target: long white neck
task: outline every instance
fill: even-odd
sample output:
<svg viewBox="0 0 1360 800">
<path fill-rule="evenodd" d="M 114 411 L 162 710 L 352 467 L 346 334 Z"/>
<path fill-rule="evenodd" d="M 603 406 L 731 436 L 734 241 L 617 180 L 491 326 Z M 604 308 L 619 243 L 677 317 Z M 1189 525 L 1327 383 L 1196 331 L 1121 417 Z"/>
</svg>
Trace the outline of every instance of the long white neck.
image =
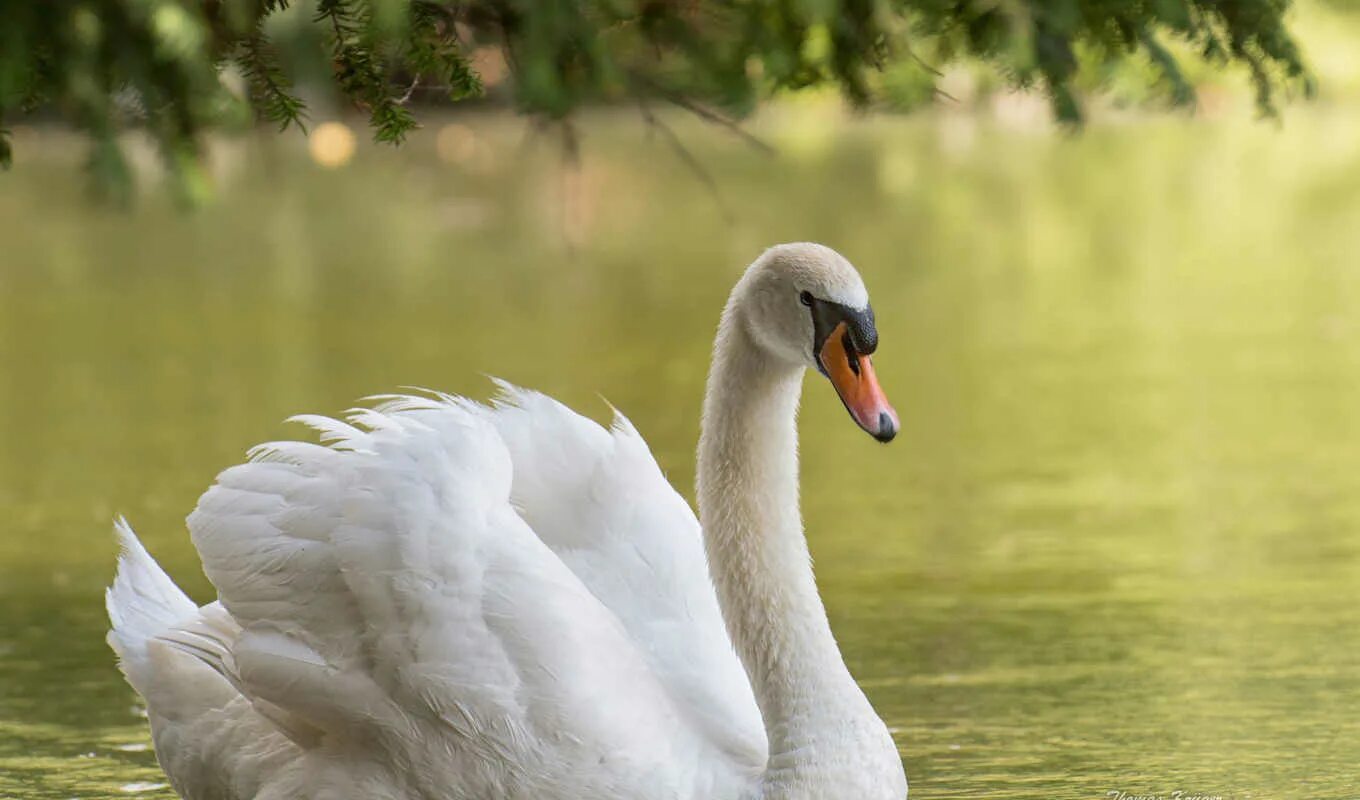
<svg viewBox="0 0 1360 800">
<path fill-rule="evenodd" d="M 697 496 L 708 558 L 727 629 L 748 674 L 765 723 L 770 747 L 770 770 L 797 769 L 808 754 L 838 746 L 829 739 L 855 739 L 854 731 L 884 728 L 849 673 L 834 640 L 814 580 L 799 508 L 796 418 L 804 367 L 779 362 L 753 341 L 736 292 L 720 323 L 705 399 L 697 468 Z"/>
</svg>

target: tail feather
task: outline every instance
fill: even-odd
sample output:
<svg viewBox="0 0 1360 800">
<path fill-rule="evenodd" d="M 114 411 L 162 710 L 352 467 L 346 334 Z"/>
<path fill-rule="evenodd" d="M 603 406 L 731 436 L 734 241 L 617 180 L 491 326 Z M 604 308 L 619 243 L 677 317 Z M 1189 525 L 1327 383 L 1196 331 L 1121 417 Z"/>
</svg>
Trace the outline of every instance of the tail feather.
<svg viewBox="0 0 1360 800">
<path fill-rule="evenodd" d="M 245 694 L 231 648 L 241 629 L 218 602 L 200 608 L 179 589 L 145 549 L 124 519 L 119 518 L 114 525 L 122 550 L 114 583 L 106 592 L 106 606 L 112 626 L 107 638 L 129 683 L 146 699 L 148 709 L 166 717 L 186 719 L 203 710 L 221 707 L 232 697 Z M 320 739 L 320 731 L 267 701 L 252 697 L 252 706 L 290 739 L 307 747 Z M 152 641 L 193 657 L 194 661 L 179 661 L 170 669 L 162 658 L 158 673 L 150 647 Z"/>
<path fill-rule="evenodd" d="M 124 673 L 135 688 L 142 689 L 141 679 L 148 661 L 148 642 L 197 612 L 197 606 L 173 582 L 141 544 L 124 518 L 115 521 L 115 532 L 122 550 L 114 583 L 106 592 L 106 606 L 112 627 L 107 640 L 117 654 Z"/>
</svg>

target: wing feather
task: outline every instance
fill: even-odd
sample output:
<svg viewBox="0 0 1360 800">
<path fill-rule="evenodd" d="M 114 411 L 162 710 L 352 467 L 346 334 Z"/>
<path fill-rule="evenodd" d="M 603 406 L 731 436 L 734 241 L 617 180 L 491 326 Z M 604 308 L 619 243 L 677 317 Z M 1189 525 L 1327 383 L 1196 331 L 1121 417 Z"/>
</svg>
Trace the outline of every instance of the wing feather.
<svg viewBox="0 0 1360 800">
<path fill-rule="evenodd" d="M 727 635 L 707 566 L 699 523 L 686 501 L 672 488 L 635 426 L 617 410 L 608 430 L 543 394 L 496 381 L 502 392 L 491 415 L 515 466 L 511 501 L 538 536 L 563 560 L 599 600 L 616 614 L 693 723 L 735 759 L 756 769 L 764 768 L 767 747 L 760 715 L 748 680 Z"/>
<path fill-rule="evenodd" d="M 547 787 L 576 796 L 619 797 L 685 796 L 746 781 L 750 772 L 688 717 L 651 655 L 658 643 L 635 641 L 638 615 L 604 604 L 560 553 L 556 554 L 511 505 L 512 476 L 519 468 L 489 412 L 464 400 L 389 397 L 378 408 L 353 411 L 345 422 L 303 417 L 330 445 L 274 442 L 252 450 L 251 462 L 225 471 L 189 518 L 190 531 L 223 606 L 241 629 L 230 650 L 239 684 L 248 698 L 319 731 L 323 747 L 352 747 L 356 758 L 398 753 L 416 767 L 402 772 L 416 794 L 528 797 Z M 632 564 L 657 572 L 668 554 L 643 547 Z M 582 511 L 575 521 L 589 525 L 597 515 Z M 558 448 L 568 457 L 576 443 Z"/>
</svg>

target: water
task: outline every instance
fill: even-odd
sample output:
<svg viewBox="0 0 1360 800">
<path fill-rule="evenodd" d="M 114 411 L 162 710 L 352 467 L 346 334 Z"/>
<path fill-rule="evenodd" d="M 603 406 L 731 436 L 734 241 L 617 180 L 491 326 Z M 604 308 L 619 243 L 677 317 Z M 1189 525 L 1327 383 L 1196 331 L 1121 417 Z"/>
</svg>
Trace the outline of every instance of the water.
<svg viewBox="0 0 1360 800">
<path fill-rule="evenodd" d="M 219 206 L 185 217 L 153 193 L 131 215 L 85 206 L 72 143 L 20 132 L 20 165 L 0 183 L 0 797 L 168 797 L 135 702 L 104 645 L 101 593 L 113 570 L 110 518 L 125 512 L 162 562 L 198 600 L 212 598 L 181 524 L 200 492 L 253 443 L 300 432 L 279 422 L 297 411 L 339 412 L 364 395 L 413 384 L 487 396 L 486 372 L 539 388 L 603 420 L 602 394 L 633 417 L 677 487 L 690 494 L 702 380 L 719 305 L 742 266 L 770 242 L 814 238 L 840 248 L 863 269 L 878 312 L 883 347 L 875 365 L 904 422 L 898 441 L 883 448 L 857 430 L 823 381 L 809 378 L 802 417 L 804 506 L 820 581 L 848 662 L 896 734 L 916 797 L 1089 798 L 1178 791 L 1237 798 L 1360 797 L 1360 279 L 1360 114 L 1326 107 L 1292 112 L 1284 130 L 1239 119 L 1100 124 L 1078 138 L 948 116 L 851 122 L 791 110 L 758 126 L 783 152 L 770 160 L 715 132 L 681 122 L 678 128 L 720 185 L 721 203 L 630 115 L 600 114 L 587 120 L 581 169 L 563 169 L 553 145 L 496 116 L 471 121 L 472 135 L 434 125 L 399 152 L 363 147 L 352 165 L 332 172 L 311 165 L 297 140 L 245 141 L 217 153 L 225 194 Z"/>
</svg>

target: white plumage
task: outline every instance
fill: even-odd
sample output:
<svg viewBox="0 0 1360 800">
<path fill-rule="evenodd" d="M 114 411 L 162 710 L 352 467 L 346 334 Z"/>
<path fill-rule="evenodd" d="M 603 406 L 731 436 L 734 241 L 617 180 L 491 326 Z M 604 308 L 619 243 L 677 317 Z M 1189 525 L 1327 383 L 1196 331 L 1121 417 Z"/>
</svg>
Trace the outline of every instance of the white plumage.
<svg viewBox="0 0 1360 800">
<path fill-rule="evenodd" d="M 191 800 L 258 798 L 748 798 L 822 796 L 802 761 L 827 762 L 826 776 L 867 763 L 888 773 L 864 778 L 876 797 L 904 797 L 906 788 L 892 743 L 835 654 L 807 659 L 828 709 L 845 710 L 828 735 L 823 713 L 797 709 L 798 687 L 782 687 L 792 714 L 821 726 L 793 751 L 768 757 L 767 729 L 788 740 L 790 722 L 770 719 L 772 698 L 758 700 L 730 639 L 760 639 L 759 629 L 743 634 L 720 610 L 699 521 L 664 477 L 640 435 L 621 414 L 607 430 L 544 396 L 502 384 L 502 397 L 490 407 L 443 395 L 383 397 L 375 408 L 352 410 L 344 420 L 303 416 L 325 443 L 275 442 L 252 449 L 249 462 L 224 471 L 188 519 L 189 532 L 220 599 L 199 609 L 177 588 L 120 520 L 123 555 L 108 599 L 110 639 L 130 683 L 145 698 L 159 758 L 178 793 Z M 799 609 L 799 591 L 783 597 L 765 598 L 779 609 Z M 799 637 L 769 642 L 796 655 Z M 845 796 L 866 797 L 854 779 Z M 726 470 L 742 492 L 740 470 Z M 794 568 L 792 583 L 812 583 Z M 806 646 L 827 647 L 813 634 Z"/>
</svg>

